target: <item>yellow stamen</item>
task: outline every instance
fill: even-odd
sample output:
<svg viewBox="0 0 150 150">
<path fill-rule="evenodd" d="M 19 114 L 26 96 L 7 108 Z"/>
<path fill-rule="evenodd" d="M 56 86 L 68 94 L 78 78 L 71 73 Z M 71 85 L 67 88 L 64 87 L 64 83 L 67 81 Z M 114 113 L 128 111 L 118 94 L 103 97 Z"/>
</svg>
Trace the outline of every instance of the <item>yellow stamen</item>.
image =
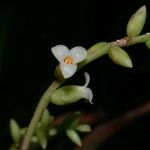
<svg viewBox="0 0 150 150">
<path fill-rule="evenodd" d="M 64 61 L 66 64 L 73 64 L 73 58 L 69 56 L 65 58 Z"/>
</svg>

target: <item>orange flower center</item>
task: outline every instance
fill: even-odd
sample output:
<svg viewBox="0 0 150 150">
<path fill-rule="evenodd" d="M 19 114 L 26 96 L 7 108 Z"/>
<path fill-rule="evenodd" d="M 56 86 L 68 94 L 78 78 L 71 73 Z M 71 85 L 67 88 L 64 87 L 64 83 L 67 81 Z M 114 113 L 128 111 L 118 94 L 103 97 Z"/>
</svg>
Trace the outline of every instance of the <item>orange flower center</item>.
<svg viewBox="0 0 150 150">
<path fill-rule="evenodd" d="M 67 56 L 64 60 L 65 63 L 68 64 L 73 64 L 73 58 L 71 56 Z"/>
</svg>

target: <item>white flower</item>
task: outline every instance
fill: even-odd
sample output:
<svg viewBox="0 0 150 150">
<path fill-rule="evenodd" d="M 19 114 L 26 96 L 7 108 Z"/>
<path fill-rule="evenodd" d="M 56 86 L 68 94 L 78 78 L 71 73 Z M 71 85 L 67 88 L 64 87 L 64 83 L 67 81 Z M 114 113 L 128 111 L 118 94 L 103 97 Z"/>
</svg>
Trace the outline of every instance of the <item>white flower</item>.
<svg viewBox="0 0 150 150">
<path fill-rule="evenodd" d="M 86 49 L 80 46 L 77 46 L 73 48 L 70 51 L 66 46 L 62 45 L 58 45 L 54 47 L 52 47 L 52 50 L 51 48 L 53 54 L 57 59 L 60 63 L 60 67 L 62 74 L 65 77 L 63 78 L 68 78 L 70 77 L 76 72 L 77 68 L 77 63 L 81 62 L 82 61 L 86 58 L 87 54 L 87 53 Z"/>
</svg>

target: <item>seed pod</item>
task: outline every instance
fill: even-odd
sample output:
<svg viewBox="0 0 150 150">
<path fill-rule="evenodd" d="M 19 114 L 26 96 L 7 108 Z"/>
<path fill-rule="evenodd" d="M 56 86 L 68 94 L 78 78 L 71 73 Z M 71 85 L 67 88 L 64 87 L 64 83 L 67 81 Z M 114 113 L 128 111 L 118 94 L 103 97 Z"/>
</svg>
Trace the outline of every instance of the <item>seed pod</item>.
<svg viewBox="0 0 150 150">
<path fill-rule="evenodd" d="M 70 140 L 79 146 L 83 145 L 81 144 L 81 140 L 77 132 L 73 130 L 69 129 L 66 131 L 66 133 Z"/>
<path fill-rule="evenodd" d="M 127 35 L 132 37 L 137 36 L 141 33 L 142 30 L 145 23 L 146 17 L 146 8 L 147 7 L 143 6 L 137 10 L 131 17 L 127 25 Z"/>
<path fill-rule="evenodd" d="M 113 62 L 117 64 L 128 68 L 132 68 L 133 65 L 132 64 L 131 58 L 130 57 L 123 49 L 117 46 L 112 46 L 108 52 L 108 55 Z"/>
</svg>

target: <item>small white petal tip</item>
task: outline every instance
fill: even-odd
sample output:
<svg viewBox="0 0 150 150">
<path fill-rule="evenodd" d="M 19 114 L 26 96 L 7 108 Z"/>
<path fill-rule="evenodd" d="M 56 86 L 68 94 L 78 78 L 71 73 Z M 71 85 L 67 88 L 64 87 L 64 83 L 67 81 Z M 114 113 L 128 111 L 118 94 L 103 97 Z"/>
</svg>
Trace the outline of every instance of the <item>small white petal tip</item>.
<svg viewBox="0 0 150 150">
<path fill-rule="evenodd" d="M 87 87 L 90 81 L 90 76 L 88 72 L 86 72 L 84 73 L 85 77 L 85 85 L 83 86 Z"/>
<path fill-rule="evenodd" d="M 93 98 L 93 93 L 91 89 L 86 87 L 83 89 L 83 94 L 84 92 L 83 97 L 88 100 L 90 104 L 93 104 L 92 100 Z"/>
<path fill-rule="evenodd" d="M 87 87 L 90 81 L 90 77 L 89 73 L 85 72 L 84 75 L 85 75 L 85 79 L 86 81 L 84 86 L 81 86 L 81 90 L 83 94 L 83 98 L 87 99 L 90 103 L 91 104 L 93 104 L 92 100 L 93 98 L 93 93 L 91 89 Z"/>
</svg>

